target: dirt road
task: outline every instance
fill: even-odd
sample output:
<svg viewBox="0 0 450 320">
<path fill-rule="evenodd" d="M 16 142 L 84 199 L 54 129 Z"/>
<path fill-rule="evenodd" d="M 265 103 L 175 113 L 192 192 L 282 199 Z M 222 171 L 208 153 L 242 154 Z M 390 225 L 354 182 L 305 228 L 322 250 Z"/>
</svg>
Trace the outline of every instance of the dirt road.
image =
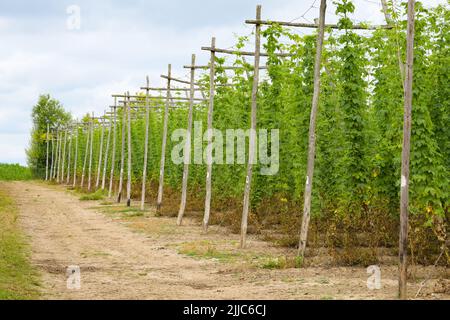
<svg viewBox="0 0 450 320">
<path fill-rule="evenodd" d="M 366 283 L 368 276 L 365 268 L 309 268 L 269 269 L 246 266 L 238 259 L 211 259 L 195 257 L 180 253 L 180 245 L 224 241 L 237 252 L 238 235 L 231 234 L 222 228 L 211 228 L 209 235 L 202 235 L 199 223 L 186 218 L 186 226 L 175 228 L 175 219 L 149 216 L 124 219 L 102 212 L 98 202 L 82 202 L 74 195 L 57 186 L 49 186 L 35 182 L 11 182 L 0 184 L 15 200 L 20 211 L 20 223 L 31 243 L 33 264 L 37 266 L 42 275 L 42 298 L 47 299 L 359 299 L 395 299 L 397 287 L 396 266 L 382 266 L 382 290 L 368 290 Z M 81 286 L 80 290 L 66 289 L 66 268 L 69 264 L 81 267 Z M 268 243 L 250 237 L 250 248 L 243 251 L 247 255 L 256 252 L 282 253 L 284 249 L 276 248 Z M 430 291 L 433 286 L 433 279 L 423 290 L 427 298 L 449 298 L 444 295 Z M 416 292 L 420 282 L 410 284 L 410 292 Z M 433 269 L 423 269 L 418 273 L 423 277 Z M 242 257 L 241 252 L 230 257 Z"/>
</svg>

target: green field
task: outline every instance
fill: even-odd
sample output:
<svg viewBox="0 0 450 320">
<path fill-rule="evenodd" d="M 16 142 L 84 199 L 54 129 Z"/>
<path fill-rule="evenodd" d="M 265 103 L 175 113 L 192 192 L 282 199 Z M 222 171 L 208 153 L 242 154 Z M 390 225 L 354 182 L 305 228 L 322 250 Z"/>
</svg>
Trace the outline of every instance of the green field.
<svg viewBox="0 0 450 320">
<path fill-rule="evenodd" d="M 35 299 L 39 297 L 38 290 L 39 283 L 37 272 L 31 267 L 28 257 L 28 247 L 17 225 L 17 210 L 12 199 L 5 194 L 1 189 L 0 191 L 0 300 L 11 299 Z"/>
<path fill-rule="evenodd" d="M 22 166 L 18 164 L 8 164 L 0 163 L 0 180 L 12 181 L 15 180 L 30 180 L 32 177 L 30 169 L 27 167 Z"/>
</svg>

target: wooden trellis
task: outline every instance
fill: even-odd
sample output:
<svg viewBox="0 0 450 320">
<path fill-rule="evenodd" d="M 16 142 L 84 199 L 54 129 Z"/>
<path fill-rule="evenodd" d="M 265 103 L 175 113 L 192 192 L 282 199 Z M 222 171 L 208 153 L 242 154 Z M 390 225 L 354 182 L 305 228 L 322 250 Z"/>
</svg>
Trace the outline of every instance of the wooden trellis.
<svg viewBox="0 0 450 320">
<path fill-rule="evenodd" d="M 115 94 L 111 112 L 105 112 L 103 117 L 95 118 L 94 114 L 90 115 L 87 123 L 75 123 L 70 126 L 58 126 L 50 130 L 50 126 L 47 122 L 46 143 L 46 159 L 45 180 L 54 180 L 69 185 L 73 168 L 73 188 L 77 185 L 77 166 L 79 153 L 79 129 L 86 131 L 80 187 L 84 187 L 87 174 L 87 191 L 91 190 L 93 185 L 104 190 L 106 186 L 108 162 L 111 155 L 108 196 L 112 198 L 115 175 L 117 139 L 117 110 L 122 109 L 119 178 L 117 192 L 117 202 L 121 202 L 124 184 L 125 156 L 127 161 L 126 202 L 127 206 L 131 205 L 132 148 L 131 139 L 133 119 L 144 119 L 145 128 L 143 164 L 140 210 L 145 210 L 146 188 L 150 131 L 150 115 L 152 109 L 163 109 L 161 152 L 156 207 L 157 216 L 161 213 L 164 189 L 164 177 L 169 115 L 170 109 L 175 108 L 175 101 L 186 102 L 188 107 L 187 132 L 184 149 L 184 159 L 180 205 L 177 218 L 177 225 L 181 225 L 185 212 L 187 199 L 193 116 L 195 102 L 207 102 L 207 142 L 209 147 L 212 142 L 215 91 L 218 86 L 233 86 L 229 84 L 216 84 L 215 74 L 217 66 L 215 61 L 217 54 L 226 54 L 253 57 L 253 78 L 250 105 L 251 109 L 249 147 L 249 154 L 247 159 L 241 223 L 240 246 L 244 249 L 246 242 L 253 173 L 253 166 L 256 161 L 256 140 L 259 75 L 260 70 L 267 69 L 266 65 L 261 65 L 261 57 L 268 57 L 269 53 L 261 52 L 261 27 L 275 24 L 287 27 L 317 29 L 316 50 L 314 66 L 314 84 L 309 125 L 307 166 L 304 193 L 303 213 L 299 238 L 298 256 L 304 258 L 307 242 L 310 217 L 316 142 L 316 121 L 320 97 L 320 77 L 323 57 L 322 56 L 325 28 L 338 29 L 338 24 L 325 24 L 326 0 L 320 0 L 319 18 L 317 23 L 304 23 L 263 20 L 261 16 L 261 5 L 256 6 L 256 18 L 244 22 L 255 26 L 254 52 L 216 48 L 216 39 L 212 37 L 210 46 L 200 48 L 210 52 L 209 63 L 205 65 L 196 65 L 195 54 L 191 58 L 191 64 L 183 67 L 190 69 L 190 81 L 173 77 L 170 63 L 166 75 L 160 76 L 167 81 L 167 87 L 151 87 L 147 75 L 146 86 L 139 89 L 145 90 L 145 95 Z M 414 24 L 414 0 L 408 0 L 407 51 L 407 60 L 405 69 L 399 55 L 399 66 L 404 88 L 404 117 L 401 180 L 399 261 L 399 298 L 406 298 L 407 253 L 409 162 L 410 147 Z M 204 213 L 202 224 L 203 231 L 207 233 L 211 212 L 212 190 L 212 148 L 207 148 L 206 159 L 206 175 Z M 381 0 L 387 24 L 372 26 L 356 24 L 350 28 L 356 30 L 392 29 L 391 18 L 387 12 L 385 0 Z M 96 119 L 100 120 L 100 140 L 98 146 L 96 172 L 93 172 L 93 160 L 94 128 Z M 195 71 L 200 69 L 209 72 L 209 96 L 205 98 L 205 85 L 195 80 Z M 242 67 L 232 66 L 220 66 L 225 70 L 236 70 Z M 174 88 L 171 83 L 190 85 L 186 88 Z M 172 92 L 185 92 L 187 97 L 172 96 Z M 279 52 L 274 54 L 280 57 L 290 57 L 290 53 Z M 165 96 L 150 95 L 153 90 L 165 94 Z M 204 98 L 195 97 L 196 92 L 200 92 Z M 96 174 L 95 184 L 92 183 L 92 174 Z M 107 130 L 106 147 L 104 140 L 105 130 Z M 116 101 L 120 97 L 124 101 Z M 145 111 L 143 113 L 131 110 Z M 124 154 L 127 145 L 127 155 Z"/>
</svg>

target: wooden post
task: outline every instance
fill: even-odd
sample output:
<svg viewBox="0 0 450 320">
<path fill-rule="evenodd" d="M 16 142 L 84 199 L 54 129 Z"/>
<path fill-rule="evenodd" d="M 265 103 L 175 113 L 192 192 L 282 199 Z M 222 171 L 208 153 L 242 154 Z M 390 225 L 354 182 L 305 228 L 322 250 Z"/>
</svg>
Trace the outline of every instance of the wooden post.
<svg viewBox="0 0 450 320">
<path fill-rule="evenodd" d="M 144 152 L 143 175 L 142 179 L 141 202 L 141 210 L 145 210 L 145 203 L 146 183 L 147 171 L 148 151 L 149 129 L 149 116 L 150 112 L 148 96 L 149 94 L 149 78 L 147 75 L 146 80 L 146 95 L 145 104 L 146 108 L 145 119 L 145 131 Z"/>
<path fill-rule="evenodd" d="M 122 110 L 122 121 L 121 126 L 122 124 L 121 149 L 121 164 L 120 169 L 119 184 L 118 191 L 117 202 L 120 203 L 122 195 L 123 187 L 123 181 L 125 154 L 124 156 L 125 148 L 125 143 L 126 115 L 126 110 L 127 104 L 126 99 L 123 107 Z"/>
<path fill-rule="evenodd" d="M 187 187 L 189 171 L 189 166 L 191 158 L 191 146 L 192 148 L 191 140 L 191 136 L 193 117 L 193 102 L 195 91 L 194 92 L 195 72 L 195 54 L 192 54 L 191 61 L 190 84 L 190 96 L 188 116 L 187 133 L 185 144 L 183 176 L 182 179 L 182 190 L 181 201 L 178 215 L 177 220 L 177 226 L 181 225 L 186 205 L 187 191 Z"/>
<path fill-rule="evenodd" d="M 67 170 L 66 184 L 68 185 L 70 182 L 70 177 L 71 159 L 72 142 L 73 136 L 73 127 L 72 127 L 70 132 L 69 139 L 68 153 Z"/>
<path fill-rule="evenodd" d="M 113 130 L 113 142 L 111 160 L 111 166 L 110 177 L 109 186 L 108 197 L 111 198 L 112 194 L 112 189 L 114 177 L 115 162 L 116 148 L 116 119 L 117 115 L 116 106 L 116 99 L 115 97 L 115 102 L 113 107 L 113 111 L 114 115 L 113 114 L 114 120 L 113 118 L 114 123 Z"/>
<path fill-rule="evenodd" d="M 404 112 L 403 135 L 402 153 L 401 176 L 400 205 L 400 222 L 399 245 L 399 295 L 400 299 L 407 299 L 407 250 L 408 228 L 409 183 L 409 173 L 410 149 L 412 113 L 413 85 L 414 34 L 415 12 L 415 0 L 408 0 L 407 24 L 406 67 L 406 75 L 404 88 Z"/>
<path fill-rule="evenodd" d="M 68 128 L 66 127 L 64 131 L 64 139 L 62 155 L 61 176 L 61 183 L 65 182 L 64 181 L 65 175 L 64 176 L 65 170 L 65 166 L 66 152 L 67 136 Z"/>
<path fill-rule="evenodd" d="M 127 174 L 127 206 L 129 207 L 131 204 L 131 173 L 132 169 L 131 148 L 131 113 L 129 91 L 127 94 L 127 101 L 128 99 L 127 106 L 127 119 L 128 117 L 127 126 L 128 148 Z"/>
<path fill-rule="evenodd" d="M 311 200 L 315 155 L 315 139 L 316 141 L 315 131 L 317 114 L 320 92 L 320 77 L 324 31 L 326 7 L 326 0 L 321 0 L 320 8 L 319 27 L 317 38 L 315 63 L 314 70 L 314 86 L 310 118 L 309 135 L 308 150 L 307 171 L 304 195 L 304 202 L 302 222 L 299 242 L 298 255 L 303 258 L 305 253 L 311 210 Z"/>
<path fill-rule="evenodd" d="M 90 141 L 89 152 L 89 158 L 88 177 L 88 191 L 92 190 L 91 189 L 91 184 L 92 166 L 93 150 L 94 132 L 94 113 L 92 113 L 92 115 L 90 127 L 91 132 L 90 137 L 91 137 Z"/>
<path fill-rule="evenodd" d="M 101 132 L 101 136 L 100 141 L 98 161 L 97 170 L 97 174 L 95 188 L 98 189 L 100 181 L 101 168 L 102 162 L 103 149 L 104 131 L 104 118 L 101 118 L 100 120 Z"/>
<path fill-rule="evenodd" d="M 246 243 L 246 239 L 250 198 L 250 193 L 252 177 L 253 163 L 255 161 L 256 151 L 256 138 L 257 116 L 257 101 L 259 77 L 260 51 L 260 35 L 261 25 L 257 23 L 255 27 L 255 42 L 254 65 L 254 72 L 252 92 L 251 103 L 251 125 L 249 141 L 249 152 L 247 168 L 247 174 L 245 184 L 242 218 L 241 223 L 241 232 L 240 247 L 244 248 Z M 261 20 L 261 6 L 258 4 L 256 12 L 256 19 L 257 21 Z"/>
<path fill-rule="evenodd" d="M 53 174 L 54 160 L 54 133 L 52 130 L 51 147 L 51 157 L 50 174 L 50 180 L 54 179 L 53 178 Z"/>
<path fill-rule="evenodd" d="M 80 185 L 81 189 L 84 185 L 84 181 L 86 168 L 89 150 L 90 138 L 90 127 L 86 127 L 86 141 L 84 158 L 82 172 L 81 180 Z"/>
<path fill-rule="evenodd" d="M 215 87 L 215 37 L 212 37 L 211 41 L 210 62 L 210 82 L 209 103 L 208 107 L 207 128 L 208 132 L 207 134 L 208 146 L 212 144 L 213 114 L 214 105 Z M 208 147 L 207 150 L 207 157 L 206 188 L 204 213 L 203 224 L 203 229 L 205 233 L 207 232 L 209 223 L 212 189 L 211 191 L 212 179 L 212 148 Z"/>
<path fill-rule="evenodd" d="M 77 174 L 78 150 L 78 131 L 79 131 L 78 127 L 78 123 L 76 123 L 75 131 L 75 152 L 74 156 L 73 177 L 73 188 L 77 187 L 76 186 Z"/>
<path fill-rule="evenodd" d="M 46 141 L 46 166 L 45 179 L 47 182 L 49 175 L 49 124 L 47 119 L 47 124 Z"/>
<path fill-rule="evenodd" d="M 55 162 L 54 166 L 53 179 L 57 179 L 58 164 L 59 154 L 59 141 L 60 143 L 59 137 L 60 133 L 59 132 L 59 128 L 56 129 L 55 137 L 56 141 L 55 152 Z"/>
<path fill-rule="evenodd" d="M 162 146 L 160 164 L 160 170 L 159 183 L 157 201 L 156 207 L 157 215 L 160 215 L 163 195 L 164 174 L 165 160 L 165 156 L 167 139 L 168 123 L 169 110 L 170 98 L 171 97 L 170 93 L 171 87 L 170 89 L 171 81 L 171 64 L 169 64 L 168 67 L 167 83 L 166 100 L 165 108 L 164 113 L 163 127 Z"/>
<path fill-rule="evenodd" d="M 57 160 L 57 165 L 56 180 L 59 184 L 60 171 L 60 168 L 61 156 L 62 134 L 60 130 L 58 130 L 58 143 Z"/>
<path fill-rule="evenodd" d="M 110 138 L 111 134 L 112 124 L 111 118 L 109 121 L 109 125 L 107 138 L 106 147 L 104 158 L 104 165 L 103 169 L 102 180 L 101 189 L 104 190 L 105 188 L 106 176 L 108 161 L 109 154 Z"/>
</svg>

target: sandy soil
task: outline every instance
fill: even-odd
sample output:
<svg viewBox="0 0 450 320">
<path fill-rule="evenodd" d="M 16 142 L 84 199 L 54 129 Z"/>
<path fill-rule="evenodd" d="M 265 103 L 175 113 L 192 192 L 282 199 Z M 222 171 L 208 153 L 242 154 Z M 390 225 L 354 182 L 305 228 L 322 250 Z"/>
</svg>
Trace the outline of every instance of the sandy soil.
<svg viewBox="0 0 450 320">
<path fill-rule="evenodd" d="M 278 269 L 270 270 L 243 263 L 241 259 L 212 259 L 193 257 L 180 253 L 179 246 L 200 244 L 209 241 L 213 243 L 223 242 L 235 252 L 246 257 L 260 253 L 277 255 L 285 253 L 287 249 L 278 248 L 250 236 L 249 248 L 241 251 L 237 248 L 238 235 L 229 233 L 225 228 L 215 226 L 211 227 L 208 235 L 201 234 L 201 225 L 195 220 L 187 218 L 184 226 L 175 227 L 175 218 L 154 217 L 151 211 L 144 217 L 138 216 L 125 219 L 120 215 L 107 213 L 98 201 L 81 202 L 77 196 L 59 186 L 51 186 L 36 182 L 9 182 L 0 184 L 0 188 L 5 190 L 16 200 L 20 213 L 20 223 L 30 240 L 32 251 L 31 260 L 42 273 L 42 298 L 47 299 L 395 299 L 397 291 L 397 269 L 395 265 L 381 266 L 382 289 L 369 291 L 366 284 L 368 277 L 365 267 L 317 267 Z M 410 297 L 414 297 L 424 278 L 431 277 L 421 291 L 420 299 L 450 299 L 449 294 L 438 289 L 445 280 L 436 279 L 442 276 L 442 270 L 431 267 L 415 267 L 414 272 L 416 279 L 409 284 Z M 81 290 L 71 290 L 66 288 L 66 269 L 67 265 L 78 265 L 81 269 Z"/>
</svg>

